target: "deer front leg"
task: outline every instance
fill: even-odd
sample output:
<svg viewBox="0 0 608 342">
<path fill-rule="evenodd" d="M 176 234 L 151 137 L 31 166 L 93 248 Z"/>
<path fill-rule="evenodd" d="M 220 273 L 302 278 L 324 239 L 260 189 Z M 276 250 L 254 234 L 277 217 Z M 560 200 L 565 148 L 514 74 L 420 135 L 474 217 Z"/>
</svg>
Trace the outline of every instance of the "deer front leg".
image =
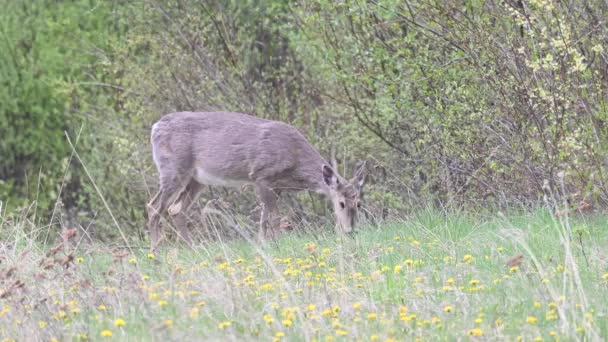
<svg viewBox="0 0 608 342">
<path fill-rule="evenodd" d="M 147 226 L 149 230 L 150 235 L 151 245 L 150 251 L 154 252 L 159 243 L 161 239 L 160 225 L 160 221 L 162 213 L 160 211 L 160 205 L 159 201 L 160 199 L 161 191 L 158 191 L 154 197 L 149 202 L 146 207 L 148 215 L 148 222 Z"/>
<path fill-rule="evenodd" d="M 277 205 L 278 195 L 269 187 L 261 185 L 256 185 L 256 193 L 262 207 L 260 218 L 260 224 L 259 239 L 264 240 L 268 238 L 274 238 L 275 234 L 278 230 L 278 224 Z"/>
</svg>

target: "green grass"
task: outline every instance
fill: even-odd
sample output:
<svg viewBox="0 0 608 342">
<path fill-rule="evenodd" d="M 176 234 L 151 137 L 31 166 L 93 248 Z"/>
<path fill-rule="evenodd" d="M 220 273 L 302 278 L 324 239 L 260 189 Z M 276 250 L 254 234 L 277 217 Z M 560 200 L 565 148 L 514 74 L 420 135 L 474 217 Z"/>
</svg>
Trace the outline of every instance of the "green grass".
<svg viewBox="0 0 608 342">
<path fill-rule="evenodd" d="M 62 249 L 55 255 L 46 258 L 49 248 L 42 248 L 24 233 L 12 233 L 0 244 L 0 337 L 19 340 L 140 340 L 374 340 L 502 340 L 555 340 L 596 340 L 607 335 L 608 279 L 607 230 L 604 216 L 569 218 L 569 222 L 559 222 L 546 211 L 489 216 L 454 214 L 447 217 L 431 212 L 423 212 L 412 218 L 375 227 L 362 227 L 354 237 L 339 237 L 332 233 L 312 234 L 287 233 L 277 240 L 261 247 L 242 240 L 202 245 L 191 250 L 177 244 L 166 246 L 152 259 L 143 248 L 123 257 L 114 257 L 119 251 L 100 245 L 82 244 Z M 523 262 L 518 269 L 506 267 L 506 260 L 523 253 Z M 55 261 L 73 253 L 75 260 L 66 268 Z M 124 326 L 116 326 L 116 319 L 124 320 Z M 101 337 L 104 330 L 113 336 Z M 7 274 L 14 265 L 17 269 Z"/>
</svg>

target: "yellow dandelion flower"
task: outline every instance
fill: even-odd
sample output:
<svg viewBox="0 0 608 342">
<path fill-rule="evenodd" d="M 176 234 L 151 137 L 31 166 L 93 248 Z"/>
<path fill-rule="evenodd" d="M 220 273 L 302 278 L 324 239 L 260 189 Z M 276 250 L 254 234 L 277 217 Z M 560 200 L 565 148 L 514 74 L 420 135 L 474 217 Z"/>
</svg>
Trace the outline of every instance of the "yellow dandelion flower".
<svg viewBox="0 0 608 342">
<path fill-rule="evenodd" d="M 273 290 L 274 289 L 274 285 L 271 283 L 266 283 L 262 285 L 261 284 L 260 288 L 262 291 L 266 291 L 269 292 Z"/>
<path fill-rule="evenodd" d="M 549 310 L 548 310 L 545 316 L 545 319 L 549 321 L 553 320 L 557 320 L 558 318 L 557 311 L 553 309 Z"/>
<path fill-rule="evenodd" d="M 148 253 L 147 256 L 148 259 L 155 259 L 155 254 L 151 253 Z"/>
<path fill-rule="evenodd" d="M 528 322 L 526 323 L 532 324 L 536 324 L 537 322 L 537 318 L 533 316 L 528 316 L 526 320 Z"/>
<path fill-rule="evenodd" d="M 359 310 L 361 306 L 361 303 L 357 302 L 355 303 L 354 303 L 352 307 L 353 307 L 354 310 Z"/>
<path fill-rule="evenodd" d="M 47 322 L 45 321 L 39 321 L 38 324 L 41 329 L 45 328 L 47 326 Z"/>
<path fill-rule="evenodd" d="M 449 313 L 453 311 L 453 307 L 448 305 L 449 306 L 445 306 L 444 308 L 444 312 Z"/>
<path fill-rule="evenodd" d="M 77 258 L 76 259 L 76 263 L 82 263 L 84 262 L 84 258 L 83 257 L 79 257 Z"/>
<path fill-rule="evenodd" d="M 113 334 L 111 330 L 104 330 L 101 332 L 101 336 L 104 337 L 111 337 Z"/>
<path fill-rule="evenodd" d="M 503 247 L 499 247 L 498 246 L 497 251 L 501 253 L 502 252 L 505 250 Z"/>
<path fill-rule="evenodd" d="M 168 319 L 164 321 L 164 326 L 168 327 L 172 327 L 174 324 L 173 320 L 169 319 Z"/>
<path fill-rule="evenodd" d="M 518 266 L 514 266 L 510 268 L 509 271 L 510 273 L 514 273 L 518 271 L 519 269 L 519 267 Z"/>
<path fill-rule="evenodd" d="M 137 263 L 137 259 L 133 257 L 129 259 L 128 262 L 132 264 L 136 264 Z"/>
<path fill-rule="evenodd" d="M 336 335 L 339 336 L 344 336 L 348 335 L 348 332 L 344 330 L 340 329 L 339 329 L 337 330 L 336 331 Z"/>
<path fill-rule="evenodd" d="M 395 265 L 394 268 L 394 274 L 398 274 L 402 269 L 402 266 L 400 265 Z"/>
<path fill-rule="evenodd" d="M 372 313 L 374 312 L 370 313 L 367 316 L 368 319 L 371 320 L 375 320 L 377 317 L 378 316 L 377 313 Z"/>
<path fill-rule="evenodd" d="M 412 266 L 414 263 L 415 262 L 411 259 L 406 259 L 404 262 L 404 264 L 408 266 Z"/>
<path fill-rule="evenodd" d="M 107 308 L 106 307 L 104 304 L 100 304 L 98 307 L 98 310 L 102 311 L 106 311 Z"/>
<path fill-rule="evenodd" d="M 332 311 L 329 309 L 325 309 L 322 311 L 322 315 L 324 316 L 328 316 L 332 314 Z"/>
<path fill-rule="evenodd" d="M 465 254 L 467 255 L 464 255 L 463 260 L 466 263 L 471 263 L 474 259 L 475 258 L 471 255 L 469 254 Z"/>
<path fill-rule="evenodd" d="M 479 328 L 475 328 L 468 331 L 468 333 L 469 335 L 477 337 L 482 336 L 483 336 L 483 330 Z"/>
<path fill-rule="evenodd" d="M 483 323 L 483 318 L 481 317 L 476 318 L 474 321 L 476 324 L 480 324 Z"/>
<path fill-rule="evenodd" d="M 537 301 L 536 300 L 533 304 L 534 307 L 539 308 L 543 305 L 539 302 Z"/>
<path fill-rule="evenodd" d="M 159 300 L 157 303 L 158 306 L 161 307 L 165 306 L 169 303 L 165 300 Z"/>
<path fill-rule="evenodd" d="M 471 286 L 475 286 L 479 284 L 479 280 L 475 279 L 473 279 L 469 281 L 469 283 Z"/>
<path fill-rule="evenodd" d="M 293 324 L 292 320 L 288 319 L 286 319 L 282 321 L 282 324 L 287 327 L 291 327 Z"/>
<path fill-rule="evenodd" d="M 268 324 L 272 324 L 274 322 L 274 318 L 270 315 L 268 314 L 264 314 L 263 317 L 264 321 Z"/>
<path fill-rule="evenodd" d="M 307 310 L 310 311 L 314 311 L 316 308 L 317 307 L 313 304 L 309 304 L 307 307 Z"/>
<path fill-rule="evenodd" d="M 223 330 L 231 326 L 233 324 L 229 321 L 223 321 L 218 324 L 218 328 L 222 330 Z"/>
<path fill-rule="evenodd" d="M 379 336 L 374 334 L 375 335 L 371 335 L 370 337 L 370 341 L 375 341 L 379 340 Z"/>
<path fill-rule="evenodd" d="M 534 338 L 534 341 L 537 342 L 542 342 L 543 340 L 544 339 L 540 336 L 536 336 L 538 337 Z"/>
<path fill-rule="evenodd" d="M 191 307 L 190 313 L 190 317 L 193 318 L 193 319 L 198 317 L 200 310 L 198 307 L 193 307 L 192 309 Z"/>
<path fill-rule="evenodd" d="M 198 301 L 200 302 L 196 303 L 196 306 L 201 307 L 205 306 L 206 304 L 206 302 L 204 301 Z"/>
<path fill-rule="evenodd" d="M 121 327 L 125 325 L 125 321 L 121 318 L 119 318 L 114 321 L 114 325 L 117 327 Z"/>
<path fill-rule="evenodd" d="M 446 281 L 447 284 L 452 285 L 456 282 L 455 281 L 453 278 L 448 278 Z"/>
</svg>

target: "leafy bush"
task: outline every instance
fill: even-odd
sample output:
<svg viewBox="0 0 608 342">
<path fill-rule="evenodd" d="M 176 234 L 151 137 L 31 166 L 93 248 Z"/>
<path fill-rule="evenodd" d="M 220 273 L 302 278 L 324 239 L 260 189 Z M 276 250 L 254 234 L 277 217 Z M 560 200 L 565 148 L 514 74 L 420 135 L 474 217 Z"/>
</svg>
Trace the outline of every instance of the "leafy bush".
<svg viewBox="0 0 608 342">
<path fill-rule="evenodd" d="M 576 200 L 604 204 L 608 198 L 606 182 L 607 148 L 606 108 L 607 68 L 605 5 L 578 1 L 560 3 L 538 0 L 528 2 L 432 1 L 406 2 L 390 0 L 363 2 L 313 0 L 296 3 L 281 0 L 235 1 L 100 2 L 83 0 L 67 2 L 8 2 L 3 13 L 3 31 L 0 100 L 1 165 L 0 197 L 18 208 L 38 197 L 39 208 L 50 209 L 58 197 L 80 224 L 93 219 L 90 234 L 110 238 L 117 235 L 116 223 L 131 236 L 144 235 L 145 203 L 157 185 L 148 141 L 151 124 L 165 113 L 182 110 L 222 110 L 239 111 L 295 124 L 326 157 L 334 146 L 342 169 L 348 171 L 361 159 L 370 160 L 370 180 L 366 195 L 368 215 L 384 218 L 430 202 L 441 207 L 535 206 L 541 199 L 545 185 L 555 186 L 565 180 L 564 192 Z M 305 222 L 322 222 L 325 208 L 316 197 L 301 196 L 293 214 Z M 222 195 L 240 214 L 254 209 L 251 192 L 223 191 Z M 74 162 L 64 131 L 74 140 L 80 161 Z M 211 189 L 204 197 L 217 198 L 219 189 Z"/>
</svg>

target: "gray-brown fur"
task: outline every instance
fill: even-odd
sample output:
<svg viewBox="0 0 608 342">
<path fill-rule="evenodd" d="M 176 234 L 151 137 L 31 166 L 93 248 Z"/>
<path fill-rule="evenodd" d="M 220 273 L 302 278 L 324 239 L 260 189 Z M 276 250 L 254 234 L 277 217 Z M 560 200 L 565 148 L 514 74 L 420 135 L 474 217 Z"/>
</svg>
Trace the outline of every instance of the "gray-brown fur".
<svg viewBox="0 0 608 342">
<path fill-rule="evenodd" d="M 189 233 L 185 227 L 185 213 L 196 199 L 201 190 L 203 184 L 213 185 L 238 186 L 245 184 L 253 184 L 262 207 L 260 236 L 265 237 L 273 234 L 279 222 L 276 214 L 278 195 L 282 190 L 311 190 L 325 194 L 335 203 L 337 224 L 346 232 L 351 231 L 354 225 L 359 194 L 364 180 L 363 169 L 359 169 L 352 182 L 344 181 L 297 129 L 283 122 L 267 120 L 240 113 L 220 112 L 199 113 L 193 112 L 179 112 L 165 115 L 152 126 L 151 139 L 154 160 L 159 172 L 160 185 L 159 191 L 148 204 L 149 223 L 153 250 L 161 240 L 160 216 L 168 211 L 184 240 L 190 242 Z"/>
</svg>

